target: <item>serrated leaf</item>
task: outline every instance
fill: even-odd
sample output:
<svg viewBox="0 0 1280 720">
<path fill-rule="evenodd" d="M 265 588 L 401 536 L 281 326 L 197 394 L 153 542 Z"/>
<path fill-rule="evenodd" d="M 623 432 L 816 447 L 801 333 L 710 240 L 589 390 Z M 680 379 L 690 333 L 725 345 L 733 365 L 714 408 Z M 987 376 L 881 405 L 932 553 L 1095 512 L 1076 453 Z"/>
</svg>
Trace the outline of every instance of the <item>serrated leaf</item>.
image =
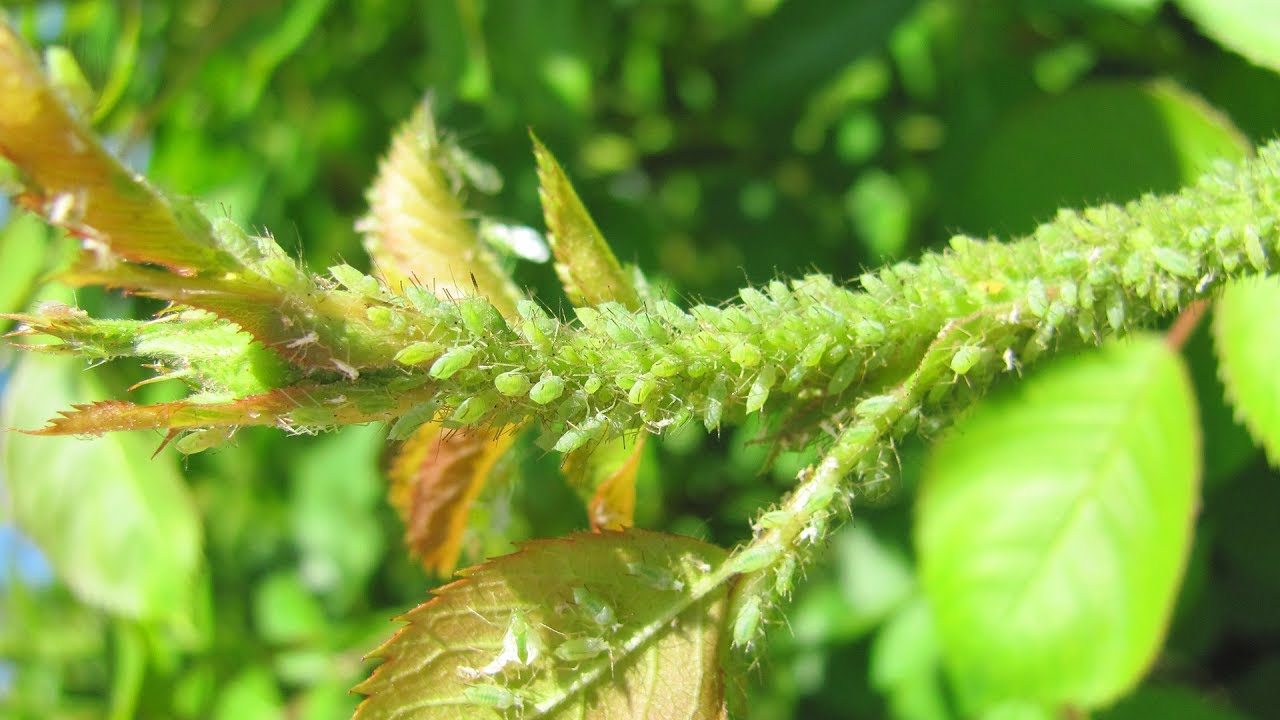
<svg viewBox="0 0 1280 720">
<path fill-rule="evenodd" d="M 634 517 L 636 502 L 636 478 L 640 467 L 647 435 L 642 433 L 633 437 L 622 436 L 597 444 L 589 444 L 566 454 L 564 462 L 564 471 L 567 481 L 583 499 L 587 506 L 588 518 L 592 528 L 617 530 L 634 525 Z"/>
<path fill-rule="evenodd" d="M 431 398 L 435 394 L 428 384 L 397 393 L 388 388 L 384 382 L 361 382 L 318 384 L 298 384 L 228 402 L 206 403 L 179 401 L 149 405 L 138 405 L 126 401 L 108 400 L 72 405 L 72 410 L 63 410 L 42 429 L 21 432 L 32 435 L 93 435 L 117 431 L 166 429 L 174 431 L 219 427 L 233 428 L 244 425 L 278 425 L 285 428 L 327 429 L 337 425 L 388 420 L 402 415 L 415 405 Z"/>
<path fill-rule="evenodd" d="M 424 101 L 411 119 L 399 129 L 368 193 L 370 213 L 361 223 L 367 250 L 389 286 L 398 291 L 408 283 L 417 283 L 442 296 L 463 297 L 477 291 L 488 298 L 505 317 L 515 316 L 515 302 L 522 296 L 491 250 L 479 240 L 475 228 L 468 222 L 458 195 L 460 182 L 452 177 L 462 172 L 456 147 L 438 131 L 429 101 Z"/>
<path fill-rule="evenodd" d="M 1060 361 L 982 405 L 934 449 L 923 484 L 915 533 L 923 587 L 933 603 L 943 654 L 958 693 L 973 712 L 1009 701 L 1089 709 L 1109 704 L 1133 687 L 1156 655 L 1167 627 L 1190 546 L 1199 479 L 1199 440 L 1192 392 L 1181 358 L 1156 337 L 1139 336 L 1128 342 Z"/>
<path fill-rule="evenodd" d="M 555 267 L 562 284 L 575 306 L 593 306 L 608 301 L 615 301 L 630 309 L 638 309 L 640 302 L 631 279 L 624 271 L 571 184 L 567 175 L 551 153 L 537 138 L 532 136 L 538 166 L 539 192 L 552 250 L 556 258 Z"/>
<path fill-rule="evenodd" d="M 154 436 L 123 433 L 92 440 L 73 438 L 36 438 L 10 432 L 4 436 L 3 457 L 9 507 L 19 527 L 37 542 L 61 578 L 85 603 L 125 617 L 177 623 L 177 627 L 190 627 L 195 579 L 202 565 L 200 520 L 172 456 L 153 458 Z M 33 354 L 23 359 L 10 381 L 0 426 L 10 427 L 39 421 L 57 408 L 105 395 L 75 359 Z"/>
<path fill-rule="evenodd" d="M 1241 55 L 1256 65 L 1280 72 L 1280 48 L 1276 43 L 1276 37 L 1280 35 L 1280 6 L 1270 0 L 1176 0 L 1178 6 L 1204 33 L 1224 47 Z"/>
<path fill-rule="evenodd" d="M 403 616 L 407 625 L 375 653 L 386 660 L 357 690 L 369 695 L 356 712 L 358 720 L 504 717 L 508 711 L 523 718 L 675 719 L 724 717 L 725 684 L 721 664 L 726 593 L 724 584 L 706 584 L 700 567 L 719 565 L 727 555 L 720 549 L 689 538 L 634 531 L 579 534 L 565 539 L 530 542 L 517 552 L 464 572 L 464 579 L 442 588 L 434 599 Z M 635 563 L 668 572 L 683 582 L 682 591 L 650 587 L 628 574 Z M 517 635 L 524 652 L 506 652 L 512 635 Z M 597 644 L 601 640 L 608 648 L 588 658 L 585 649 Z M 513 659 L 495 664 L 501 654 Z"/>
<path fill-rule="evenodd" d="M 439 423 L 429 423 L 418 428 L 410 438 L 396 449 L 388 468 L 391 483 L 390 498 L 405 525 L 405 542 L 412 554 L 420 559 L 427 570 L 443 576 L 456 569 L 471 508 L 497 462 L 510 449 L 516 434 L 510 427 L 496 431 L 474 429 L 444 430 Z"/>
<path fill-rule="evenodd" d="M 1280 355 L 1280 337 L 1276 332 L 1275 319 L 1280 316 L 1280 277 L 1239 281 L 1228 286 L 1216 304 L 1212 328 L 1222 377 L 1229 398 L 1237 413 L 1258 443 L 1263 446 L 1271 463 L 1280 468 L 1280 377 L 1275 362 Z"/>
<path fill-rule="evenodd" d="M 194 209 L 183 203 L 171 203 L 107 152 L 81 118 L 73 112 L 43 74 L 36 57 L 8 24 L 0 21 L 0 153 L 20 168 L 30 191 L 20 199 L 31 210 L 125 259 L 162 265 L 182 274 L 234 267 L 233 260 L 213 244 L 209 223 Z"/>
</svg>

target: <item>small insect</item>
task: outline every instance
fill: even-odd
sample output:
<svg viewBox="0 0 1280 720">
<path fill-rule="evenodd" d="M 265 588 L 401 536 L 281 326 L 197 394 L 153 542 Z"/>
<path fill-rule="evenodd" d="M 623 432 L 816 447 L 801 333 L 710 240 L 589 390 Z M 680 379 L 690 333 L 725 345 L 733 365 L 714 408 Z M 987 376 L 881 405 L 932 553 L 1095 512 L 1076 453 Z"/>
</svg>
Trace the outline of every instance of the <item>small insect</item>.
<svg viewBox="0 0 1280 720">
<path fill-rule="evenodd" d="M 575 587 L 572 591 L 574 603 L 583 610 L 594 624 L 609 632 L 615 631 L 622 626 L 617 621 L 617 617 L 613 608 L 592 592 L 582 587 Z"/>
<path fill-rule="evenodd" d="M 568 662 L 577 663 L 591 660 L 611 650 L 611 646 L 605 639 L 597 637 L 577 637 L 567 639 L 552 652 L 558 659 Z"/>
<path fill-rule="evenodd" d="M 738 612 L 733 624 L 733 645 L 737 647 L 749 646 L 754 640 L 758 633 L 762 614 L 761 602 L 759 597 L 753 596 L 748 598 Z"/>
<path fill-rule="evenodd" d="M 539 404 L 546 405 L 556 400 L 564 393 L 566 384 L 564 380 L 554 375 L 550 371 L 546 371 L 535 385 L 529 390 L 529 398 Z"/>
<path fill-rule="evenodd" d="M 664 569 L 651 567 L 638 562 L 627 562 L 626 566 L 628 574 L 639 578 L 651 587 L 660 590 L 681 591 L 685 588 L 684 582 L 678 579 L 670 572 Z"/>
<path fill-rule="evenodd" d="M 433 364 L 429 371 L 430 376 L 437 379 L 446 379 L 452 376 L 469 365 L 478 353 L 477 348 L 469 344 L 449 350 L 439 357 Z"/>
<path fill-rule="evenodd" d="M 504 635 L 502 650 L 494 660 L 477 672 L 483 675 L 496 675 L 510 665 L 529 667 L 544 654 L 542 641 L 537 633 L 529 624 L 523 612 L 518 609 L 513 609 L 508 627 Z"/>
<path fill-rule="evenodd" d="M 745 574 L 755 572 L 773 564 L 781 557 L 783 550 L 782 546 L 767 542 L 760 545 L 748 547 L 734 554 L 728 561 L 730 571 L 736 574 Z"/>
<path fill-rule="evenodd" d="M 500 686 L 487 684 L 475 684 L 464 689 L 463 694 L 466 700 L 473 704 L 492 708 L 500 711 L 509 709 L 514 707 L 518 710 L 523 710 L 525 698 L 523 694 Z"/>
</svg>

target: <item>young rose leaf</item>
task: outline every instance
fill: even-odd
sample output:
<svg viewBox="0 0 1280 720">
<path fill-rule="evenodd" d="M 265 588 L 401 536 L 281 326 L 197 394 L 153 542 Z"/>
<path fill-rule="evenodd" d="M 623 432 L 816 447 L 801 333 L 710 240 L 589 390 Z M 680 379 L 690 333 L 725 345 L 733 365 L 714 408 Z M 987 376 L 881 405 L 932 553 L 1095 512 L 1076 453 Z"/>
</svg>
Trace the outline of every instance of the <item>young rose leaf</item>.
<svg viewBox="0 0 1280 720">
<path fill-rule="evenodd" d="M 214 244 L 208 220 L 188 204 L 171 202 L 120 163 L 103 146 L 42 73 L 38 59 L 9 25 L 0 21 L 0 154 L 15 164 L 22 172 L 29 191 L 19 199 L 31 210 L 48 218 L 50 222 L 85 238 L 88 246 L 106 250 L 126 260 L 158 264 L 185 275 L 201 271 L 226 270 L 235 267 L 236 261 Z"/>
<path fill-rule="evenodd" d="M 630 309 L 638 309 L 640 302 L 631 279 L 624 271 L 572 186 L 565 172 L 550 152 L 536 137 L 532 136 L 540 184 L 539 192 L 552 249 L 556 259 L 555 269 L 573 304 L 592 306 L 608 301 L 615 301 Z"/>
<path fill-rule="evenodd" d="M 1148 669 L 1163 641 L 1189 551 L 1198 493 L 1200 441 L 1192 391 L 1182 359 L 1159 338 L 1148 335 L 1060 361 L 981 405 L 934 449 L 922 487 L 915 533 L 923 588 L 933 604 L 942 654 L 960 698 L 970 714 L 1008 702 L 1087 709 L 1108 705 L 1131 689 Z"/>
<path fill-rule="evenodd" d="M 1275 358 L 1280 355 L 1280 338 L 1275 331 L 1275 318 L 1280 316 L 1280 278 L 1270 278 L 1239 281 L 1228 286 L 1217 303 L 1212 326 L 1222 379 L 1238 416 L 1265 450 L 1271 463 L 1280 467 L 1280 375 L 1276 373 Z"/>
<path fill-rule="evenodd" d="M 389 286 L 396 290 L 417 283 L 439 295 L 459 298 L 480 291 L 505 317 L 514 317 L 515 303 L 522 296 L 491 251 L 478 237 L 475 228 L 468 222 L 458 195 L 460 183 L 454 179 L 468 168 L 457 166 L 467 158 L 437 128 L 429 101 L 424 101 L 410 120 L 399 129 L 367 195 L 371 213 L 360 224 L 368 252 Z"/>
<path fill-rule="evenodd" d="M 567 454 L 564 463 L 564 472 L 569 483 L 583 499 L 587 506 L 589 523 L 593 529 L 620 529 L 633 526 L 636 501 L 636 476 L 640 466 L 647 434 L 640 434 L 633 436 L 622 436 L 599 443 L 589 443 Z"/>
<path fill-rule="evenodd" d="M 724 551 L 689 538 L 633 530 L 577 535 L 564 539 L 531 542 L 517 552 L 463 572 L 464 578 L 438 591 L 438 596 L 401 618 L 408 624 L 374 654 L 385 661 L 357 690 L 368 695 L 356 712 L 357 720 L 420 720 L 503 717 L 506 712 L 525 718 L 687 719 L 725 717 L 725 679 L 720 659 L 724 644 L 726 584 L 709 581 L 702 568 L 719 565 L 726 557 Z M 637 580 L 630 569 L 638 567 L 669 575 L 677 581 L 662 589 Z"/>
<path fill-rule="evenodd" d="M 395 449 L 388 471 L 391 483 L 390 498 L 405 524 L 405 542 L 411 553 L 419 558 L 428 570 L 446 576 L 456 568 L 471 508 L 497 462 L 510 448 L 517 434 L 510 428 L 497 430 L 479 429 L 443 430 L 440 424 L 433 422 L 420 426 L 408 440 Z"/>
</svg>

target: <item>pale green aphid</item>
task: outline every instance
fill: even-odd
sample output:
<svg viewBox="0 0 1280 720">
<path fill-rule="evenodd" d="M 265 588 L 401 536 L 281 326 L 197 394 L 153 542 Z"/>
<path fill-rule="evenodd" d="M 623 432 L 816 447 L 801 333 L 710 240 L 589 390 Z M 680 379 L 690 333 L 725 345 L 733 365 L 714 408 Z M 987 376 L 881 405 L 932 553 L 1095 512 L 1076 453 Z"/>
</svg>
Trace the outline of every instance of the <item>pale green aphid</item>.
<svg viewBox="0 0 1280 720">
<path fill-rule="evenodd" d="M 474 346 L 465 345 L 450 350 L 439 357 L 433 364 L 429 371 L 430 376 L 437 379 L 446 379 L 452 376 L 469 365 L 477 354 L 477 350 Z"/>
<path fill-rule="evenodd" d="M 858 403 L 855 407 L 855 411 L 859 416 L 872 418 L 876 418 L 881 416 L 894 407 L 897 402 L 897 397 L 892 394 L 886 394 L 869 397 Z"/>
<path fill-rule="evenodd" d="M 762 369 L 755 379 L 749 391 L 746 403 L 746 413 L 752 413 L 758 411 L 763 407 L 769 397 L 770 391 L 776 380 L 777 370 L 775 366 L 769 365 Z"/>
<path fill-rule="evenodd" d="M 377 297 L 381 295 L 380 287 L 376 279 L 362 273 L 353 267 L 343 264 L 330 267 L 329 271 L 335 279 L 350 291 L 369 297 Z"/>
<path fill-rule="evenodd" d="M 529 391 L 532 383 L 525 374 L 516 370 L 501 373 L 495 377 L 494 382 L 495 388 L 503 395 L 509 397 L 517 397 L 522 396 Z"/>
<path fill-rule="evenodd" d="M 744 342 L 733 347 L 730 352 L 730 359 L 735 363 L 745 368 L 750 367 L 754 367 L 760 364 L 762 357 L 760 349 L 754 344 L 748 342 Z"/>
<path fill-rule="evenodd" d="M 733 645 L 737 647 L 747 646 L 752 642 L 758 633 L 762 612 L 761 602 L 758 596 L 752 596 L 745 601 L 734 620 L 733 631 Z"/>
<path fill-rule="evenodd" d="M 530 666 L 545 653 L 541 639 L 527 621 L 523 611 L 513 608 L 509 625 L 504 635 L 502 650 L 495 659 L 478 672 L 484 675 L 496 675 L 509 665 Z"/>
<path fill-rule="evenodd" d="M 969 372 L 978 363 L 982 356 L 983 351 L 980 346 L 970 345 L 965 345 L 958 349 L 950 361 L 950 368 L 958 375 L 962 376 Z"/>
<path fill-rule="evenodd" d="M 713 382 L 709 390 L 704 417 L 704 427 L 709 431 L 718 428 L 721 422 L 724 402 L 727 395 L 727 385 L 724 377 L 717 377 Z"/>
<path fill-rule="evenodd" d="M 463 694 L 467 701 L 473 704 L 492 708 L 498 710 L 506 710 L 512 708 L 523 709 L 525 698 L 522 694 L 497 685 L 483 684 L 476 684 L 464 689 Z"/>
<path fill-rule="evenodd" d="M 389 431 L 388 438 L 393 441 L 405 440 L 409 437 L 422 425 L 433 420 L 441 404 L 440 399 L 434 399 L 429 401 L 415 405 L 407 412 L 397 419 Z"/>
<path fill-rule="evenodd" d="M 557 452 L 568 453 L 576 450 L 597 437 L 604 428 L 606 418 L 602 413 L 590 418 L 577 427 L 572 427 L 559 438 L 554 447 Z"/>
<path fill-rule="evenodd" d="M 802 350 L 799 355 L 799 361 L 801 366 L 808 367 L 813 367 L 819 364 L 833 340 L 828 334 L 821 334 Z"/>
<path fill-rule="evenodd" d="M 862 367 L 862 360 L 859 355 L 854 354 L 846 358 L 841 365 L 837 367 L 828 384 L 827 392 L 831 394 L 837 394 L 842 392 L 850 386 L 856 378 L 858 373 Z"/>
<path fill-rule="evenodd" d="M 628 399 L 632 404 L 639 405 L 644 403 L 651 395 L 657 386 L 655 381 L 651 378 L 647 377 L 639 377 L 631 387 L 628 394 Z"/>
<path fill-rule="evenodd" d="M 883 324 L 874 320 L 864 318 L 855 324 L 854 331 L 859 342 L 867 344 L 874 344 L 882 342 L 886 335 L 886 330 Z"/>
<path fill-rule="evenodd" d="M 598 626 L 608 631 L 616 630 L 620 626 L 613 608 L 592 592 L 582 587 L 575 587 L 572 591 L 574 603 L 585 612 L 591 621 Z"/>
<path fill-rule="evenodd" d="M 673 376 L 678 373 L 682 365 L 681 361 L 674 356 L 670 355 L 664 355 L 654 362 L 650 368 L 650 374 L 656 377 L 664 378 Z"/>
<path fill-rule="evenodd" d="M 788 596 L 792 590 L 794 577 L 798 564 L 794 555 L 788 555 L 782 559 L 776 571 L 774 587 L 776 594 L 782 597 Z"/>
<path fill-rule="evenodd" d="M 439 343 L 426 341 L 421 341 L 410 344 L 398 351 L 394 357 L 395 362 L 406 365 L 415 365 L 423 363 L 439 356 L 444 347 Z"/>
<path fill-rule="evenodd" d="M 747 547 L 733 555 L 728 561 L 730 571 L 736 574 L 745 574 L 755 572 L 771 565 L 776 562 L 783 553 L 783 548 L 779 545 L 769 542 L 758 545 Z"/>
<path fill-rule="evenodd" d="M 236 428 L 222 427 L 214 427 L 193 432 L 183 436 L 174 443 L 175 448 L 184 455 L 191 455 L 222 444 L 229 440 Z"/>
<path fill-rule="evenodd" d="M 627 562 L 626 566 L 628 574 L 637 577 L 654 589 L 668 591 L 681 591 L 685 588 L 684 582 L 676 578 L 674 574 L 664 569 L 652 567 L 638 562 Z"/>
<path fill-rule="evenodd" d="M 530 399 L 539 404 L 545 405 L 554 401 L 562 395 L 566 385 L 564 380 L 547 371 L 535 385 L 530 389 L 529 394 Z"/>
<path fill-rule="evenodd" d="M 576 663 L 590 660 L 602 654 L 611 650 L 610 644 L 602 638 L 594 637 L 574 637 L 566 640 L 557 647 L 553 654 L 560 660 Z"/>
<path fill-rule="evenodd" d="M 597 375 L 590 375 L 583 384 L 583 391 L 590 395 L 598 391 L 602 386 L 602 381 Z"/>
<path fill-rule="evenodd" d="M 472 424 L 481 419 L 493 406 L 493 399 L 489 396 L 483 394 L 467 398 L 457 406 L 454 412 L 449 419 L 456 423 L 464 425 Z"/>
<path fill-rule="evenodd" d="M 1244 227 L 1245 250 L 1251 264 L 1257 269 L 1264 272 L 1268 267 L 1266 252 L 1257 227 L 1253 224 L 1249 224 Z"/>
</svg>

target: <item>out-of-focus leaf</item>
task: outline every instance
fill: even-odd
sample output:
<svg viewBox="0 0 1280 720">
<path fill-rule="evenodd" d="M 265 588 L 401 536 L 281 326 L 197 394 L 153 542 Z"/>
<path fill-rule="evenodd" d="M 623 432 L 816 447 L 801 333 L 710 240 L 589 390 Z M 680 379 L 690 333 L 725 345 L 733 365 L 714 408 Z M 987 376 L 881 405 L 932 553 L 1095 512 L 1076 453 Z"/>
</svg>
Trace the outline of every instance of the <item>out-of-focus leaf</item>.
<svg viewBox="0 0 1280 720">
<path fill-rule="evenodd" d="M 26 305 L 45 263 L 47 231 L 34 215 L 14 212 L 0 230 L 0 313 L 13 313 Z M 5 331 L 9 325 L 9 320 L 0 317 L 0 332 Z"/>
<path fill-rule="evenodd" d="M 367 193 L 371 212 L 360 224 L 366 247 L 379 271 L 394 290 L 400 290 L 407 283 L 417 283 L 442 296 L 460 298 L 478 291 L 486 296 L 505 317 L 514 317 L 516 301 L 522 296 L 500 266 L 492 251 L 481 243 L 458 198 L 467 160 L 453 141 L 442 136 L 436 126 L 430 102 L 426 100 L 396 134 L 389 151 L 381 163 L 377 178 Z"/>
<path fill-rule="evenodd" d="M 635 437 L 618 437 L 597 445 L 588 445 L 571 452 L 564 459 L 564 472 L 569 482 L 586 503 L 589 521 L 593 529 L 607 529 L 618 530 L 633 525 L 636 501 L 636 479 L 642 459 L 646 435 L 642 434 Z"/>
<path fill-rule="evenodd" d="M 891 616 L 873 640 L 870 652 L 870 678 L 875 687 L 886 695 L 896 720 L 947 720 L 950 716 L 941 677 L 941 660 L 932 612 L 923 596 L 919 595 Z"/>
<path fill-rule="evenodd" d="M 359 720 L 453 718 L 471 718 L 508 710 L 531 718 L 723 718 L 725 685 L 721 663 L 726 595 L 723 587 L 700 586 L 704 567 L 724 561 L 724 551 L 692 539 L 637 531 L 577 535 L 566 539 L 531 542 L 520 551 L 464 572 L 464 579 L 440 590 L 438 597 L 403 616 L 408 625 L 375 653 L 386 660 L 358 690 L 369 695 L 355 714 Z M 679 581 L 680 587 L 655 587 L 634 574 L 638 568 Z"/>
<path fill-rule="evenodd" d="M 118 434 L 92 440 L 67 437 L 51 438 L 8 433 L 4 445 L 6 484 L 14 520 L 42 548 L 59 575 L 83 601 L 124 617 L 171 622 L 181 629 L 191 627 L 192 588 L 202 563 L 199 519 L 171 455 L 152 457 L 156 438 L 150 435 Z M 10 382 L 1 425 L 8 427 L 29 425 L 72 403 L 88 401 L 106 394 L 72 358 L 33 355 L 24 358 Z"/>
<path fill-rule="evenodd" d="M 558 276 L 575 306 L 592 306 L 609 301 L 617 302 L 629 309 L 637 309 L 640 303 L 631 278 L 627 276 L 577 194 L 564 171 L 551 153 L 537 138 L 533 137 L 534 151 L 538 166 L 539 190 Z"/>
<path fill-rule="evenodd" d="M 1280 467 L 1280 375 L 1277 371 L 1276 360 L 1280 355 L 1280 335 L 1277 335 L 1275 321 L 1280 315 L 1280 278 L 1267 278 L 1237 282 L 1227 287 L 1216 305 L 1213 328 L 1221 375 L 1230 399 L 1240 418 L 1264 448 L 1272 464 Z"/>
<path fill-rule="evenodd" d="M 1280 6 L 1269 0 L 1174 0 L 1180 9 L 1207 35 L 1223 46 L 1243 56 L 1255 64 L 1280 72 L 1280 48 L 1275 41 L 1280 35 Z"/>
<path fill-rule="evenodd" d="M 511 447 L 515 434 L 511 429 L 489 430 L 444 430 L 439 423 L 428 423 L 420 428 L 396 450 L 388 471 L 392 483 L 390 498 L 405 524 L 405 541 L 411 553 L 419 558 L 427 569 L 442 576 L 448 575 L 456 568 L 471 508 L 499 458 Z"/>
<path fill-rule="evenodd" d="M 1170 191 L 1195 180 L 1218 158 L 1239 159 L 1249 150 L 1248 142 L 1229 122 L 1200 99 L 1170 83 L 1115 82 L 1086 85 L 1032 104 L 1009 116 L 987 134 L 990 139 L 971 162 L 968 177 L 944 198 L 947 223 L 975 233 L 992 232 L 1011 235 L 1028 231 L 1061 207 L 1132 199 L 1146 192 Z"/>
<path fill-rule="evenodd" d="M 296 575 L 282 572 L 271 575 L 256 585 L 253 602 L 254 627 L 261 638 L 270 643 L 287 644 L 318 640 L 326 628 L 327 622 L 324 613 L 317 600 L 304 586 Z"/>
<path fill-rule="evenodd" d="M 215 703 L 215 708 L 212 716 L 213 720 L 284 720 L 286 716 L 284 704 L 280 690 L 268 668 L 258 665 L 254 665 L 242 671 L 224 685 Z"/>
<path fill-rule="evenodd" d="M 1109 704 L 1135 685 L 1160 648 L 1189 551 L 1199 475 L 1199 442 L 1192 392 L 1179 356 L 1156 337 L 1141 336 L 1091 354 L 1064 359 L 981 406 L 935 448 L 923 485 L 916 528 L 922 583 L 934 609 L 942 650 L 962 703 L 973 712 L 1011 700 L 1044 706 L 1091 708 Z"/>
</svg>

